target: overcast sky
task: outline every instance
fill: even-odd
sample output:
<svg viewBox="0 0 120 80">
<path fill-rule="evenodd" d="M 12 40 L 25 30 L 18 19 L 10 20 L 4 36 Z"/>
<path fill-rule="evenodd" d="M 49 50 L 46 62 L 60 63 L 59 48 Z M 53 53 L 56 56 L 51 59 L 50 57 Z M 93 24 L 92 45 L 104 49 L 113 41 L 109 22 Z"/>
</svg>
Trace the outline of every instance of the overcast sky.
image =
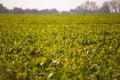
<svg viewBox="0 0 120 80">
<path fill-rule="evenodd" d="M 86 1 L 88 0 L 0 0 L 0 4 L 1 3 L 6 7 L 10 9 L 13 9 L 15 7 L 19 7 L 24 9 L 28 8 L 33 9 L 39 9 L 39 10 L 48 8 L 49 9 L 55 8 L 60 11 L 65 10 L 69 11 L 67 10 L 75 8 L 77 8 L 75 7 L 85 2 Z M 98 5 L 100 5 L 104 2 L 109 0 L 90 0 L 88 1 L 93 1 L 97 2 Z"/>
</svg>

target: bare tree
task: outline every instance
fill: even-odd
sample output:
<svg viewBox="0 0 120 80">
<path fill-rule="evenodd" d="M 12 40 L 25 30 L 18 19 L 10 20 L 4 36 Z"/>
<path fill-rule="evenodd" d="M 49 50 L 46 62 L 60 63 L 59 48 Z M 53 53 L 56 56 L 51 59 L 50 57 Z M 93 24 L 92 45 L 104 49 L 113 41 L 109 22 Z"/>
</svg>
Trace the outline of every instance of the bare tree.
<svg viewBox="0 0 120 80">
<path fill-rule="evenodd" d="M 96 11 L 98 9 L 96 3 L 92 1 L 90 4 L 90 10 L 92 11 Z"/>
<path fill-rule="evenodd" d="M 99 10 L 99 13 L 110 13 L 110 11 L 109 7 L 108 2 L 104 2 L 102 6 Z"/>
<path fill-rule="evenodd" d="M 25 13 L 25 11 L 21 8 L 19 8 L 15 7 L 14 9 L 10 11 L 10 13 L 21 14 Z"/>
<path fill-rule="evenodd" d="M 87 12 L 90 8 L 90 3 L 91 2 L 87 1 L 83 4 L 85 5 L 85 9 Z"/>
<path fill-rule="evenodd" d="M 0 13 L 8 13 L 10 11 L 8 9 L 1 4 L 0 5 Z"/>
<path fill-rule="evenodd" d="M 108 2 L 108 3 L 110 10 L 111 13 L 120 13 L 120 0 L 112 0 Z"/>
</svg>

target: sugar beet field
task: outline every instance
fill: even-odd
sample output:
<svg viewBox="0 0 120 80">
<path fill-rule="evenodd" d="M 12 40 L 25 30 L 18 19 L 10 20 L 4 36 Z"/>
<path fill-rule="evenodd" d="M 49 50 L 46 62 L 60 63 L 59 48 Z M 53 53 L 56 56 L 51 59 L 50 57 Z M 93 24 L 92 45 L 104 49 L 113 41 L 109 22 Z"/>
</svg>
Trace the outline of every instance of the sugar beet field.
<svg viewBox="0 0 120 80">
<path fill-rule="evenodd" d="M 79 15 L 71 14 L 67 15 L 48 14 L 34 15 L 30 14 L 24 15 L 0 14 L 0 80 L 120 80 L 120 14 L 101 14 L 93 15 L 95 14 L 87 15 L 83 14 Z"/>
</svg>

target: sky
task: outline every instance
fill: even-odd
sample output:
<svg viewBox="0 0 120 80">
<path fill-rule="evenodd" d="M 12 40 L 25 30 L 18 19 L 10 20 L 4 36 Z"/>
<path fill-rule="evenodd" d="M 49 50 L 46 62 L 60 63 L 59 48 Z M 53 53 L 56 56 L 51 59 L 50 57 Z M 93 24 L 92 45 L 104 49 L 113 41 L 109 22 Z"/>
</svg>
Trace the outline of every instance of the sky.
<svg viewBox="0 0 120 80">
<path fill-rule="evenodd" d="M 25 9 L 29 8 L 30 9 L 39 9 L 37 10 L 46 9 L 50 9 L 55 8 L 60 11 L 65 11 L 63 10 L 68 11 L 71 9 L 74 9 L 75 8 L 86 1 L 88 1 L 88 0 L 0 0 L 0 4 L 1 3 L 6 7 L 9 9 L 14 9 L 12 8 L 17 7 Z M 93 1 L 97 3 L 97 5 L 101 6 L 103 2 L 107 1 L 109 0 L 90 0 L 89 1 Z"/>
</svg>

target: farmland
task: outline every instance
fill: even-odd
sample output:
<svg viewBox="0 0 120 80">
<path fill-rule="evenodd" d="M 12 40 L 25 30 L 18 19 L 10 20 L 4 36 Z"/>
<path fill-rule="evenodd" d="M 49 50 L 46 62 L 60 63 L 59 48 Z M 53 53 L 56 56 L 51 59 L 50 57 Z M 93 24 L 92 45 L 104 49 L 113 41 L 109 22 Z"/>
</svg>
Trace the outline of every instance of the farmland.
<svg viewBox="0 0 120 80">
<path fill-rule="evenodd" d="M 14 15 L 10 14 L 4 15 L 6 14 L 0 14 L 0 80 L 47 80 L 45 79 L 52 80 L 119 80 L 120 78 L 120 14 L 96 14 L 98 15 L 90 14 L 87 15 L 83 14 L 80 15 L 76 14 L 71 14 L 67 15 L 67 14 L 62 15 L 52 14 L 30 15 L 32 14 L 20 15 L 21 14 Z"/>
</svg>

